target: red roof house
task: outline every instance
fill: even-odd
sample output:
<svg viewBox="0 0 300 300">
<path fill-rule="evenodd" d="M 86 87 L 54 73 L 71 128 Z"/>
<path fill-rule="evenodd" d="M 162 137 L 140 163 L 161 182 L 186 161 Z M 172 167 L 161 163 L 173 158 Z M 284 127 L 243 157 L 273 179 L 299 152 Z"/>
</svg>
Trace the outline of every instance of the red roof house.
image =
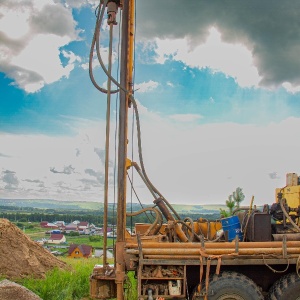
<svg viewBox="0 0 300 300">
<path fill-rule="evenodd" d="M 60 244 L 66 242 L 66 239 L 64 235 L 62 234 L 54 233 L 53 232 L 48 240 L 48 243 L 56 244 Z"/>
</svg>

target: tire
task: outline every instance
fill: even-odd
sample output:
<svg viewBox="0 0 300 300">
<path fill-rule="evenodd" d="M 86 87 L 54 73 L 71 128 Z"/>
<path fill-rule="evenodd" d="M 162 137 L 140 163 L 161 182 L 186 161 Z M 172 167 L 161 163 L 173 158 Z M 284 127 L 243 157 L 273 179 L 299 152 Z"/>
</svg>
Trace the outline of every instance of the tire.
<svg viewBox="0 0 300 300">
<path fill-rule="evenodd" d="M 211 300 L 263 300 L 264 298 L 261 292 L 256 284 L 249 278 L 242 274 L 235 272 L 223 272 L 219 275 L 213 275 L 210 279 L 208 290 L 208 299 Z M 205 284 L 202 284 L 200 295 L 197 291 L 199 287 L 196 287 L 193 293 L 192 298 L 193 300 L 197 300 L 204 299 L 203 294 L 205 291 Z"/>
<path fill-rule="evenodd" d="M 295 273 L 291 273 L 284 276 L 274 283 L 272 287 L 270 288 L 269 293 L 267 297 L 267 300 L 300 300 L 300 277 Z"/>
</svg>

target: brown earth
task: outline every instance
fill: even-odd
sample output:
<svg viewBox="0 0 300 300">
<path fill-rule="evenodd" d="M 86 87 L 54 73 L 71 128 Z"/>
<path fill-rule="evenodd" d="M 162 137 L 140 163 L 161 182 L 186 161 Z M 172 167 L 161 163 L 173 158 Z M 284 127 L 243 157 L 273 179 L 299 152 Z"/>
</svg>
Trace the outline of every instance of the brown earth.
<svg viewBox="0 0 300 300">
<path fill-rule="evenodd" d="M 42 300 L 42 299 L 31 291 L 24 287 L 11 281 L 4 279 L 6 280 L 1 281 L 0 284 L 0 299 L 3 300 Z"/>
<path fill-rule="evenodd" d="M 25 235 L 19 228 L 6 219 L 0 219 L 0 276 L 9 279 L 29 277 L 40 278 L 44 278 L 47 271 L 56 267 L 61 268 L 65 268 L 66 264 L 58 259 L 48 251 Z"/>
</svg>

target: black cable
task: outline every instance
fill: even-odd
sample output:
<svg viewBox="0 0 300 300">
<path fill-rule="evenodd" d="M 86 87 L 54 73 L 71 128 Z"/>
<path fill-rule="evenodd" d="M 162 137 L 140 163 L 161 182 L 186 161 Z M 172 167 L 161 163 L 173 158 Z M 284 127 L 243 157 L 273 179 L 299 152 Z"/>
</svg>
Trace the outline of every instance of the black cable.
<svg viewBox="0 0 300 300">
<path fill-rule="evenodd" d="M 143 210 L 144 209 L 145 209 L 140 200 L 134 188 L 131 180 L 127 172 L 127 176 L 130 182 L 133 192 L 134 192 L 137 199 L 139 203 Z M 151 222 L 152 222 L 147 214 L 145 213 L 146 216 L 150 223 Z M 153 215 L 152 216 L 153 218 Z"/>
</svg>

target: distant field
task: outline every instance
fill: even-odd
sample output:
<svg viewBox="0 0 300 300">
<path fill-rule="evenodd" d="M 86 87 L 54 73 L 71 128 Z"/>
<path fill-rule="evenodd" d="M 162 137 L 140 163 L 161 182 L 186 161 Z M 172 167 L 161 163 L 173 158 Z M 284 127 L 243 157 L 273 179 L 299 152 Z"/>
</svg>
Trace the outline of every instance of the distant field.
<svg viewBox="0 0 300 300">
<path fill-rule="evenodd" d="M 30 207 L 44 209 L 50 209 L 63 210 L 67 209 L 72 210 L 103 210 L 103 203 L 99 202 L 86 202 L 80 199 L 76 201 L 60 201 L 48 199 L 0 199 L 0 206 L 13 206 L 21 208 L 22 207 Z M 192 213 L 210 213 L 219 212 L 220 208 L 224 209 L 227 207 L 223 204 L 192 205 L 180 204 L 174 204 L 173 206 L 175 210 L 179 213 L 185 213 L 183 212 Z M 140 205 L 134 202 L 133 206 L 133 210 L 135 211 L 140 209 Z M 148 204 L 143 206 L 149 206 Z M 111 206 L 114 204 L 110 204 Z"/>
<path fill-rule="evenodd" d="M 97 202 L 84 202 L 83 200 L 79 199 L 76 201 L 60 201 L 48 199 L 0 199 L 0 205 L 3 206 L 29 207 L 45 209 L 59 209 L 82 210 L 99 210 L 103 208 L 103 203 Z"/>
<path fill-rule="evenodd" d="M 218 204 L 212 205 L 214 204 L 206 205 L 180 205 L 177 204 L 173 205 L 174 209 L 179 213 L 185 212 L 190 213 L 202 213 L 206 214 L 210 213 L 219 212 L 220 208 L 223 209 L 227 208 L 226 207 L 226 205 Z"/>
</svg>

